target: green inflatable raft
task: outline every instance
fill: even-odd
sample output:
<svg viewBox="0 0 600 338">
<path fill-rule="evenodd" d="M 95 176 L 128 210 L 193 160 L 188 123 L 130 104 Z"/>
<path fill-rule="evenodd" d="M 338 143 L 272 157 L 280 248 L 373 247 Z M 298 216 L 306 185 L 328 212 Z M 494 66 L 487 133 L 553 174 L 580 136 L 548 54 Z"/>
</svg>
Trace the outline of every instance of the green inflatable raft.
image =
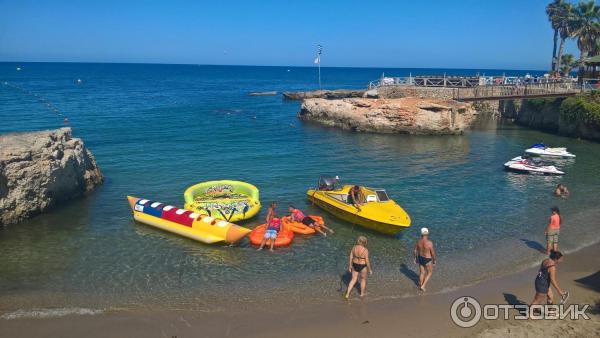
<svg viewBox="0 0 600 338">
<path fill-rule="evenodd" d="M 261 207 L 259 196 L 259 190 L 253 185 L 245 182 L 228 180 L 220 180 L 218 181 L 209 181 L 196 184 L 187 188 L 184 193 L 185 209 L 190 210 L 197 213 L 204 214 L 231 222 L 235 222 L 251 218 L 257 214 Z"/>
</svg>

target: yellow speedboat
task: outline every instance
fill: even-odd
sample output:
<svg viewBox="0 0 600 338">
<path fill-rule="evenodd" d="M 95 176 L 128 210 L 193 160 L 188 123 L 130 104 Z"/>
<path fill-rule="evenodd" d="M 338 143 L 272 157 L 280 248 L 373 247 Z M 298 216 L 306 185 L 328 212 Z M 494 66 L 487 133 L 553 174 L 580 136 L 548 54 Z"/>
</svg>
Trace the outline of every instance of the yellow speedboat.
<svg viewBox="0 0 600 338">
<path fill-rule="evenodd" d="M 319 182 L 318 189 L 309 189 L 307 192 L 308 199 L 313 203 L 337 217 L 348 222 L 353 223 L 378 232 L 390 235 L 395 235 L 411 225 L 411 221 L 410 217 L 403 208 L 394 201 L 390 199 L 384 189 L 377 189 L 365 187 L 360 187 L 361 194 L 361 202 L 360 211 L 353 205 L 348 203 L 348 194 L 353 185 L 345 185 L 340 188 L 335 186 L 336 179 L 325 177 L 320 177 Z"/>
</svg>

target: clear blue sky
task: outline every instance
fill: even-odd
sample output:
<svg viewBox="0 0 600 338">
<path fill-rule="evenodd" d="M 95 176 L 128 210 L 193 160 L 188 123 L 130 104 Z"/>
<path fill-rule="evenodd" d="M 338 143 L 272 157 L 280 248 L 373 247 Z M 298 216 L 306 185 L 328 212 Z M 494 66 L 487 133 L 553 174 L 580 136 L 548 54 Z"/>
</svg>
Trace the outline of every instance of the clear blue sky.
<svg viewBox="0 0 600 338">
<path fill-rule="evenodd" d="M 549 69 L 552 44 L 552 31 L 545 15 L 546 0 L 506 0 L 352 1 L 284 1 L 176 1 L 118 1 L 0 0 L 0 61 L 55 61 L 173 63 L 307 66 L 312 64 L 316 43 L 324 45 L 322 66 L 489 68 L 532 69 Z M 573 43 L 569 43 L 567 50 L 578 55 Z"/>
</svg>

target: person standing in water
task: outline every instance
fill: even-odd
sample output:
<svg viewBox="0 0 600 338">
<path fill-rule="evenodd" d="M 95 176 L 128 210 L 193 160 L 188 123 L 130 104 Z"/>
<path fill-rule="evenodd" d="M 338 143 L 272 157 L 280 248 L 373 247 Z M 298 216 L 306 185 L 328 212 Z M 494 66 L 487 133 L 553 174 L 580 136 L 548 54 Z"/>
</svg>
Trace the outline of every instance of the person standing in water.
<svg viewBox="0 0 600 338">
<path fill-rule="evenodd" d="M 561 218 L 559 208 L 554 205 L 551 209 L 552 214 L 551 214 L 548 225 L 547 225 L 545 233 L 547 241 L 547 255 L 550 255 L 551 250 L 558 251 L 558 245 L 560 228 L 562 219 Z"/>
<path fill-rule="evenodd" d="M 274 217 L 276 208 L 277 206 L 276 202 L 271 202 L 271 203 L 267 213 L 266 220 L 266 224 L 270 224 L 271 219 Z"/>
<path fill-rule="evenodd" d="M 561 304 L 564 304 L 568 300 L 569 294 L 568 292 L 562 290 L 558 284 L 556 276 L 557 269 L 556 267 L 563 259 L 562 253 L 558 251 L 551 251 L 549 257 L 543 260 L 535 280 L 535 288 L 536 292 L 533 300 L 530 306 L 534 305 L 543 304 L 544 296 L 546 299 L 546 304 L 553 304 L 553 295 L 551 285 L 558 292 L 561 298 Z M 530 312 L 530 318 L 532 315 Z"/>
<path fill-rule="evenodd" d="M 433 242 L 429 238 L 429 230 L 425 227 L 421 229 L 421 238 L 416 242 L 414 250 L 414 258 L 415 264 L 419 264 L 419 290 L 426 291 L 425 287 L 429 280 L 431 276 L 433 271 L 433 267 L 436 263 L 436 254 L 434 248 Z"/>
<path fill-rule="evenodd" d="M 369 252 L 366 246 L 367 244 L 367 238 L 364 236 L 359 236 L 356 243 L 351 250 L 349 257 L 349 261 L 348 270 L 352 275 L 351 281 L 349 282 L 347 290 L 344 296 L 345 299 L 348 300 L 351 292 L 358 280 L 359 274 L 361 278 L 360 287 L 360 298 L 364 297 L 366 288 L 367 273 L 372 274 L 372 270 L 369 258 Z"/>
</svg>

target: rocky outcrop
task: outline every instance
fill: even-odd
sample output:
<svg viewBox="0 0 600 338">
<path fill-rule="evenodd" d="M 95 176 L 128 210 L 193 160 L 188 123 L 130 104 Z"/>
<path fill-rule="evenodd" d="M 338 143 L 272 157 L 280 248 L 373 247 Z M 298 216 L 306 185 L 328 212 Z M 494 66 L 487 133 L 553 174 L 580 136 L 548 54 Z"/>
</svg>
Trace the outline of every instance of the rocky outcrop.
<svg viewBox="0 0 600 338">
<path fill-rule="evenodd" d="M 277 91 L 268 91 L 266 92 L 251 92 L 247 94 L 250 96 L 275 96 L 277 95 Z"/>
<path fill-rule="evenodd" d="M 357 97 L 361 97 L 365 94 L 365 90 L 354 90 L 339 89 L 335 90 L 321 90 L 301 92 L 284 92 L 282 96 L 286 99 L 295 100 L 300 100 L 317 98 L 332 99 L 350 98 Z"/>
<path fill-rule="evenodd" d="M 335 100 L 309 99 L 304 101 L 298 116 L 301 120 L 314 121 L 329 126 L 339 127 L 348 130 L 370 132 L 420 134 L 460 134 L 472 124 L 477 114 L 470 104 L 450 100 L 434 99 L 425 99 L 408 97 L 396 99 L 377 99 L 359 98 Z"/>
<path fill-rule="evenodd" d="M 43 212 L 64 201 L 79 197 L 91 191 L 104 180 L 91 152 L 85 146 L 81 139 L 72 137 L 71 128 L 63 128 L 54 130 L 0 135 L 0 225 L 15 223 Z"/>
</svg>

